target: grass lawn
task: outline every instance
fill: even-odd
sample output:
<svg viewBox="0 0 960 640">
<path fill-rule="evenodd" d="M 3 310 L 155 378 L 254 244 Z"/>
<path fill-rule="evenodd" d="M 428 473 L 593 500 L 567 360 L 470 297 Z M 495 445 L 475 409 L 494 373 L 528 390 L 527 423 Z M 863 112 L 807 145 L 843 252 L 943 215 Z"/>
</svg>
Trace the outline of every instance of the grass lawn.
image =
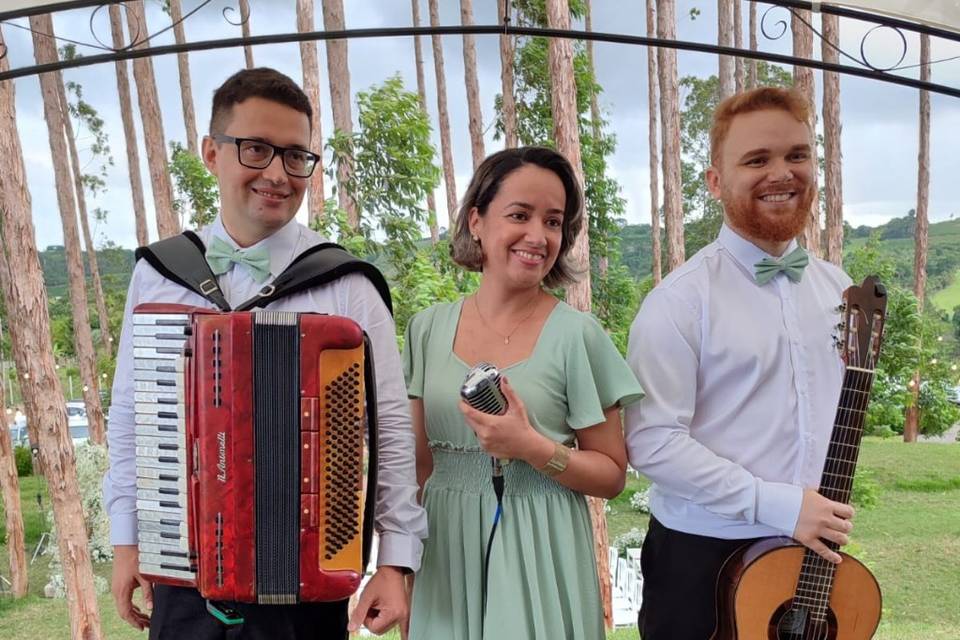
<svg viewBox="0 0 960 640">
<path fill-rule="evenodd" d="M 954 276 L 949 286 L 935 293 L 931 298 L 931 302 L 938 308 L 948 313 L 952 313 L 953 309 L 960 304 L 960 270 Z"/>
<path fill-rule="evenodd" d="M 877 640 L 955 640 L 960 637 L 960 445 L 929 443 L 906 445 L 898 441 L 868 438 L 863 447 L 860 465 L 870 470 L 878 486 L 878 505 L 857 512 L 852 544 L 847 550 L 870 566 L 882 587 L 884 601 L 883 616 Z M 44 599 L 41 592 L 47 580 L 47 556 L 41 556 L 30 569 L 30 595 L 19 601 L 0 596 L 0 638 L 29 638 L 39 640 L 61 640 L 69 637 L 69 622 L 65 601 Z M 647 516 L 632 511 L 628 501 L 633 492 L 646 486 L 645 481 L 631 477 L 623 494 L 612 502 L 608 522 L 611 539 L 633 527 L 646 528 Z M 21 493 L 25 512 L 25 525 L 31 554 L 43 528 L 35 496 L 40 490 L 45 506 L 49 503 L 41 480 L 22 477 Z M 135 631 L 117 618 L 109 593 L 99 597 L 104 636 L 110 640 L 147 637 Z M 620 629 L 608 635 L 608 640 L 637 639 L 636 629 Z M 9 575 L 5 545 L 0 547 L 0 575 Z M 95 565 L 96 574 L 109 577 L 110 565 Z M 0 540 L 6 534 L 0 525 Z M 398 640 L 398 634 L 383 637 Z"/>
</svg>

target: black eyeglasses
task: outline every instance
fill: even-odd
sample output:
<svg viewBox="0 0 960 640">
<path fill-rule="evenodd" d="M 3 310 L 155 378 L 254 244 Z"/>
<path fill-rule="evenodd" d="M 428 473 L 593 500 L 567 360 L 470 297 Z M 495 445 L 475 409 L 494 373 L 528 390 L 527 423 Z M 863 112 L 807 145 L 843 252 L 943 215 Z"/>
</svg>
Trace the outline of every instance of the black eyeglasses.
<svg viewBox="0 0 960 640">
<path fill-rule="evenodd" d="M 222 143 L 235 143 L 238 150 L 238 161 L 245 167 L 256 169 L 264 169 L 268 167 L 276 155 L 280 154 L 285 172 L 292 177 L 306 178 L 311 176 L 319 159 L 318 155 L 302 149 L 278 146 L 262 140 L 247 138 L 240 138 L 222 134 L 216 134 L 211 137 L 216 141 Z"/>
</svg>

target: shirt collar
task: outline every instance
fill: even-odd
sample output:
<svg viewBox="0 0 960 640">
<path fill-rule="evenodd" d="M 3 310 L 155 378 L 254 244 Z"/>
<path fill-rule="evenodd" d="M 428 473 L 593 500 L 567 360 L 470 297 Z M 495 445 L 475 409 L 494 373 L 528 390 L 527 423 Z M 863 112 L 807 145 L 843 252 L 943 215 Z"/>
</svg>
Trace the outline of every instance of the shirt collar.
<svg viewBox="0 0 960 640">
<path fill-rule="evenodd" d="M 284 271 L 294 259 L 296 247 L 300 236 L 299 225 L 294 217 L 289 222 L 271 235 L 257 243 L 246 248 L 265 247 L 270 257 L 270 266 L 271 276 L 275 277 Z M 221 215 L 219 213 L 209 228 L 209 235 L 208 242 L 214 237 L 220 238 L 234 248 L 240 248 L 223 226 Z"/>
<path fill-rule="evenodd" d="M 718 236 L 718 241 L 750 274 L 754 273 L 756 263 L 766 258 L 779 259 L 769 254 L 745 238 L 740 235 L 724 222 Z M 793 239 L 785 250 L 783 255 L 787 255 L 798 246 L 797 240 Z"/>
</svg>

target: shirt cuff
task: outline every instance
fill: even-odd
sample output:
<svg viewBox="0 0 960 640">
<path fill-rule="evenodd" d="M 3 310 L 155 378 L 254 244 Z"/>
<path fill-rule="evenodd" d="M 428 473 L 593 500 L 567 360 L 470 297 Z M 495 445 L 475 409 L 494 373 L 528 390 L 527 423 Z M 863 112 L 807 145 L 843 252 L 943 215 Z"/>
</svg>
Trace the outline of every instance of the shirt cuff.
<svg viewBox="0 0 960 640">
<path fill-rule="evenodd" d="M 127 513 L 115 514 L 110 516 L 110 539 L 111 545 L 135 545 L 138 543 L 137 528 L 137 514 L 135 513 Z"/>
<path fill-rule="evenodd" d="M 423 546 L 422 542 L 417 536 L 397 533 L 380 533 L 377 557 L 377 566 L 388 566 L 405 567 L 415 572 L 420 568 L 421 558 Z"/>
<path fill-rule="evenodd" d="M 796 527 L 800 512 L 803 496 L 803 488 L 791 484 L 758 480 L 756 515 L 756 521 L 774 528 L 786 535 L 792 537 Z"/>
</svg>

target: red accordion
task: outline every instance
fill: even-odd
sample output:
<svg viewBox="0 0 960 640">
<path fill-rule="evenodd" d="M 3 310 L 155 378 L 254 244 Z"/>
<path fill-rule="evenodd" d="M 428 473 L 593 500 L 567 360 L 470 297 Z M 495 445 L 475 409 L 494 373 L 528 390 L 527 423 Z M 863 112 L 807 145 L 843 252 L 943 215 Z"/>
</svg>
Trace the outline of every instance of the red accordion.
<svg viewBox="0 0 960 640">
<path fill-rule="evenodd" d="M 340 600 L 351 595 L 360 584 L 369 552 L 376 465 L 375 395 L 369 349 L 362 329 L 350 319 L 322 314 L 265 311 L 225 313 L 183 305 L 144 304 L 133 310 L 136 427 L 138 540 L 141 574 L 155 582 L 196 587 L 206 599 L 271 604 Z M 369 426 L 369 493 L 364 492 L 364 425 Z"/>
</svg>

